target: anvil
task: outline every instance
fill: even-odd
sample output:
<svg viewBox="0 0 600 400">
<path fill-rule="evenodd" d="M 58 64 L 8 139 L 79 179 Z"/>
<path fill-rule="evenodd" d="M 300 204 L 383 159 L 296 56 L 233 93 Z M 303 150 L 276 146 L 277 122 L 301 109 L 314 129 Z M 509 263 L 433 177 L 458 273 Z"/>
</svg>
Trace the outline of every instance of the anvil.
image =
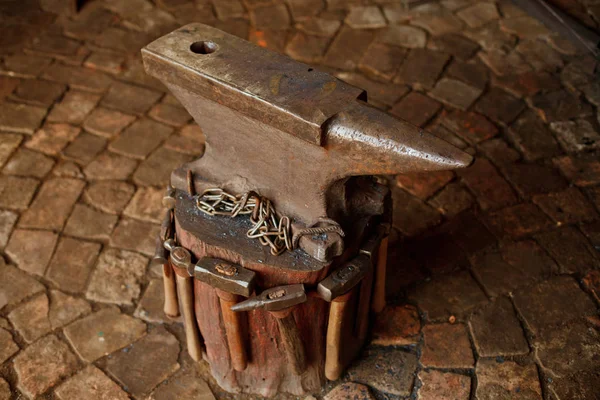
<svg viewBox="0 0 600 400">
<path fill-rule="evenodd" d="M 199 124 L 206 137 L 206 151 L 202 157 L 175 170 L 170 179 L 175 189 L 187 190 L 186 177 L 189 169 L 193 172 L 195 192 L 200 193 L 209 187 L 219 187 L 237 195 L 252 190 L 271 200 L 280 214 L 288 216 L 297 223 L 310 226 L 323 217 L 334 218 L 342 214 L 339 198 L 344 196 L 339 184 L 350 177 L 366 175 L 387 175 L 419 171 L 447 170 L 466 166 L 473 160 L 469 154 L 409 123 L 394 117 L 367 104 L 365 91 L 318 70 L 209 26 L 201 24 L 190 24 L 156 40 L 142 50 L 146 71 L 163 82 Z"/>
</svg>

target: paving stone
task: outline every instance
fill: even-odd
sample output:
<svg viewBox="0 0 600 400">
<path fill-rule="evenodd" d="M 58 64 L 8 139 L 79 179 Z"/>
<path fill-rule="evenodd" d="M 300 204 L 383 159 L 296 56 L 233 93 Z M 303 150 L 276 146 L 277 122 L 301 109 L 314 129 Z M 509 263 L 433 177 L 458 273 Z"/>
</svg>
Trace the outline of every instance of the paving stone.
<svg viewBox="0 0 600 400">
<path fill-rule="evenodd" d="M 44 290 L 44 286 L 24 272 L 13 266 L 6 265 L 3 258 L 0 256 L 0 309 L 3 309 L 5 306 L 17 304 L 24 299 L 34 294 Z"/>
<path fill-rule="evenodd" d="M 44 182 L 35 199 L 29 208 L 23 213 L 19 222 L 19 226 L 25 228 L 33 228 L 61 230 L 73 206 L 79 197 L 86 183 L 78 179 L 58 178 L 52 178 Z"/>
<path fill-rule="evenodd" d="M 363 352 L 363 357 L 360 362 L 353 364 L 348 370 L 348 376 L 350 380 L 367 385 L 382 392 L 400 396 L 409 396 L 412 390 L 414 379 L 414 374 L 417 367 L 417 357 L 413 354 L 399 349 L 388 347 L 377 347 L 369 346 Z"/>
<path fill-rule="evenodd" d="M 80 238 L 100 240 L 108 240 L 112 231 L 118 220 L 118 216 L 103 213 L 81 204 L 76 204 L 69 218 L 65 227 L 64 232 L 68 235 Z"/>
<path fill-rule="evenodd" d="M 47 112 L 46 108 L 22 104 L 4 103 L 0 109 L 0 130 L 4 130 L 13 132 L 22 133 L 30 135 L 33 134 L 40 124 Z"/>
<path fill-rule="evenodd" d="M 474 202 L 473 196 L 461 185 L 457 183 L 451 183 L 437 193 L 434 197 L 429 200 L 429 204 L 434 207 L 440 212 L 448 217 L 452 217 L 469 208 Z"/>
<path fill-rule="evenodd" d="M 151 279 L 149 284 L 143 296 L 138 305 L 134 314 L 135 317 L 146 321 L 150 323 L 169 323 L 173 321 L 164 314 L 163 308 L 164 306 L 164 289 L 162 280 L 158 279 Z"/>
<path fill-rule="evenodd" d="M 548 389 L 550 393 L 549 398 L 558 399 L 583 400 L 589 399 L 595 396 L 597 391 L 596 389 L 600 384 L 597 374 L 593 371 L 583 371 L 564 378 L 552 378 L 552 382 L 548 384 Z"/>
<path fill-rule="evenodd" d="M 238 0 L 229 0 L 225 1 L 213 2 L 215 8 L 216 14 L 219 19 L 224 20 L 230 18 L 235 18 L 244 16 L 245 10 L 243 4 Z"/>
<path fill-rule="evenodd" d="M 396 184 L 413 195 L 423 200 L 431 196 L 453 179 L 454 175 L 451 171 L 432 171 L 434 172 L 401 174 L 396 176 Z"/>
<path fill-rule="evenodd" d="M 534 196 L 532 201 L 537 205 L 556 222 L 561 224 L 568 223 L 572 223 L 588 221 L 596 219 L 598 215 L 593 206 L 588 202 L 583 194 L 574 186 L 563 191 Z"/>
<path fill-rule="evenodd" d="M 600 250 L 600 221 L 596 221 L 582 225 L 581 228 L 584 233 L 588 238 L 596 250 Z"/>
<path fill-rule="evenodd" d="M 290 17 L 287 8 L 284 4 L 278 4 L 270 6 L 253 8 L 250 12 L 250 20 L 253 26 L 262 29 L 286 30 L 290 25 Z"/>
<path fill-rule="evenodd" d="M 522 54 L 524 58 L 534 69 L 539 71 L 541 70 L 554 71 L 560 69 L 563 65 L 563 61 L 561 55 L 550 47 L 550 46 L 543 41 L 539 40 L 527 40 L 519 43 L 516 48 L 516 51 Z"/>
<path fill-rule="evenodd" d="M 247 19 L 230 19 L 229 20 L 215 23 L 215 27 L 228 33 L 246 40 L 249 36 L 250 25 Z"/>
<path fill-rule="evenodd" d="M 463 28 L 463 23 L 454 14 L 446 12 L 434 13 L 436 14 L 418 16 L 411 21 L 412 25 L 418 26 L 428 31 L 432 36 L 438 36 L 459 31 Z"/>
<path fill-rule="evenodd" d="M 465 61 L 471 58 L 477 51 L 480 47 L 478 44 L 458 34 L 450 33 L 432 39 L 432 41 L 427 45 L 434 50 L 451 54 L 457 59 Z"/>
<path fill-rule="evenodd" d="M 59 243 L 54 256 L 50 264 L 46 273 L 47 279 L 65 291 L 81 293 L 85 288 L 87 281 L 101 248 L 100 244 L 64 237 L 62 237 Z"/>
<path fill-rule="evenodd" d="M 172 133 L 173 129 L 164 125 L 148 119 L 140 119 L 127 128 L 115 141 L 111 142 L 109 146 L 110 150 L 115 152 L 135 158 L 142 159 L 147 156 L 165 139 Z"/>
<path fill-rule="evenodd" d="M 57 177 L 62 177 L 82 179 L 85 178 L 79 166 L 73 162 L 69 161 L 61 161 L 54 169 L 52 174 Z"/>
<path fill-rule="evenodd" d="M 127 352 L 122 351 L 114 354 L 107 362 L 106 370 L 123 385 L 127 387 L 129 393 L 137 397 L 147 394 L 160 383 L 178 370 L 180 366 L 177 361 L 179 353 L 179 342 L 174 336 L 163 328 L 159 326 L 128 348 Z"/>
<path fill-rule="evenodd" d="M 192 161 L 192 157 L 172 150 L 161 147 L 150 155 L 147 159 L 140 164 L 133 176 L 134 182 L 139 185 L 156 186 L 165 186 L 169 181 L 171 172 L 176 168 L 187 162 Z"/>
<path fill-rule="evenodd" d="M 586 85 L 582 87 L 582 91 L 589 102 L 593 104 L 597 107 L 600 106 L 600 84 L 597 82 L 593 82 L 590 84 Z"/>
<path fill-rule="evenodd" d="M 188 123 L 192 118 L 189 114 L 183 107 L 166 104 L 161 103 L 154 106 L 149 112 L 149 116 L 154 119 L 165 124 L 177 127 L 181 127 Z"/>
<path fill-rule="evenodd" d="M 521 17 L 500 20 L 500 28 L 504 31 L 518 36 L 524 39 L 534 39 L 540 36 L 544 36 L 550 33 L 548 29 L 538 20 L 529 16 L 525 16 Z"/>
<path fill-rule="evenodd" d="M 111 87 L 109 91 L 102 101 L 100 105 L 130 114 L 141 115 L 148 111 L 159 99 L 162 95 L 162 93 L 145 88 L 119 82 L 115 82 Z"/>
<path fill-rule="evenodd" d="M 18 134 L 8 133 L 2 133 L 0 136 L 0 166 L 4 165 L 14 151 L 14 150 L 18 148 L 24 136 Z"/>
<path fill-rule="evenodd" d="M 20 81 L 19 79 L 9 77 L 0 75 L 0 100 L 3 100 L 13 92 L 15 88 L 19 85 Z M 0 69 L 0 73 L 2 72 Z"/>
<path fill-rule="evenodd" d="M 102 33 L 102 31 L 114 23 L 118 17 L 114 14 L 102 7 L 98 6 L 90 6 L 79 10 L 79 14 L 75 20 L 66 22 L 64 32 L 66 36 L 77 39 L 84 39 L 91 40 L 98 35 Z"/>
<path fill-rule="evenodd" d="M 9 242 L 5 250 L 11 259 L 23 270 L 38 275 L 43 275 L 53 253 L 57 241 L 58 235 L 53 232 L 21 229 L 16 229 L 13 233 Z"/>
<path fill-rule="evenodd" d="M 109 378 L 100 370 L 93 365 L 89 365 L 84 369 L 59 386 L 55 391 L 56 396 L 61 400 L 76 400 L 89 397 L 100 400 L 125 400 L 129 399 L 128 395 L 114 382 Z"/>
<path fill-rule="evenodd" d="M 42 38 L 34 38 L 27 50 L 36 53 L 41 53 L 45 55 L 55 56 L 60 55 L 72 55 L 76 53 L 80 46 L 78 41 L 62 36 L 50 34 L 51 35 L 46 35 Z"/>
<path fill-rule="evenodd" d="M 429 92 L 429 95 L 434 98 L 451 106 L 464 110 L 468 109 L 473 102 L 482 94 L 482 90 L 476 88 L 457 80 L 448 78 L 443 78 L 438 81 L 433 90 Z"/>
<path fill-rule="evenodd" d="M 299 32 L 294 35 L 285 48 L 285 53 L 296 60 L 308 63 L 319 62 L 325 52 L 329 43 L 329 38 L 307 35 L 301 32 Z"/>
<path fill-rule="evenodd" d="M 478 61 L 465 62 L 454 60 L 449 66 L 445 72 L 447 77 L 454 78 L 480 90 L 484 90 L 489 80 L 489 71 L 485 65 Z"/>
<path fill-rule="evenodd" d="M 459 214 L 445 226 L 446 231 L 451 234 L 453 241 L 457 243 L 466 253 L 471 254 L 481 250 L 496 243 L 496 239 L 484 224 L 471 212 L 464 212 Z"/>
<path fill-rule="evenodd" d="M 395 105 L 389 112 L 394 115 L 417 126 L 423 126 L 435 116 L 441 108 L 442 105 L 429 97 L 418 92 L 412 92 L 402 98 L 400 102 Z"/>
<path fill-rule="evenodd" d="M 510 74 L 502 76 L 494 76 L 494 84 L 499 87 L 500 87 L 518 97 L 526 97 L 534 95 L 543 90 L 553 91 L 561 88 L 560 81 L 548 73 L 544 72 L 531 71 L 518 74 Z"/>
<path fill-rule="evenodd" d="M 47 118 L 47 121 L 54 122 L 68 123 L 74 125 L 78 125 L 82 123 L 87 115 L 96 105 L 100 99 L 100 95 L 78 91 L 68 91 L 62 100 L 54 106 Z"/>
<path fill-rule="evenodd" d="M 387 80 L 391 80 L 396 74 L 400 65 L 406 56 L 407 50 L 396 46 L 392 46 L 376 42 L 374 42 L 368 48 L 362 58 L 359 65 L 359 69 L 366 74 L 381 78 Z"/>
<path fill-rule="evenodd" d="M 420 371 L 418 375 L 421 382 L 421 386 L 418 391 L 417 400 L 465 400 L 469 399 L 471 384 L 471 377 L 453 373 L 447 373 L 434 370 L 428 371 Z"/>
<path fill-rule="evenodd" d="M 478 383 L 476 390 L 476 397 L 481 399 L 508 398 L 518 400 L 542 400 L 542 391 L 536 366 L 533 364 L 522 366 L 512 361 L 507 361 L 499 362 L 495 360 L 481 359 L 477 363 L 476 372 Z"/>
<path fill-rule="evenodd" d="M 196 368 L 192 368 L 183 365 L 181 369 L 155 389 L 147 400 L 175 400 L 188 398 L 200 400 L 216 400 L 208 385 L 203 378 L 198 372 Z"/>
<path fill-rule="evenodd" d="M 384 43 L 388 44 L 412 49 L 425 47 L 427 37 L 426 33 L 422 29 L 404 25 L 390 25 L 387 29 L 380 34 L 378 40 Z"/>
<path fill-rule="evenodd" d="M 351 382 L 347 382 L 338 385 L 333 389 L 326 395 L 324 396 L 324 400 L 342 400 L 346 399 L 365 400 L 372 400 L 376 399 L 371 394 L 368 387 L 364 385 Z"/>
<path fill-rule="evenodd" d="M 506 141 L 500 138 L 494 138 L 480 143 L 478 147 L 487 158 L 497 165 L 504 165 L 514 163 L 520 159 L 520 154 L 508 145 Z"/>
<path fill-rule="evenodd" d="M 12 97 L 17 101 L 29 104 L 48 107 L 54 103 L 56 99 L 60 97 L 66 89 L 65 85 L 53 82 L 42 80 L 26 79 L 21 82 L 14 92 Z"/>
<path fill-rule="evenodd" d="M 526 73 L 531 70 L 531 66 L 526 62 L 520 53 L 513 51 L 506 53 L 505 51 L 497 50 L 491 50 L 487 52 L 480 52 L 479 57 L 483 63 L 485 63 L 496 75 L 501 76 Z"/>
<path fill-rule="evenodd" d="M 568 156 L 558 158 L 554 160 L 555 164 L 567 178 L 577 186 L 591 186 L 600 183 L 600 161 L 592 155 L 575 158 Z"/>
<path fill-rule="evenodd" d="M 493 3 L 480 2 L 459 11 L 455 14 L 464 21 L 470 28 L 478 28 L 492 21 L 500 18 L 496 5 Z"/>
<path fill-rule="evenodd" d="M 94 159 L 106 146 L 107 140 L 101 137 L 84 132 L 76 137 L 63 151 L 63 155 L 65 159 L 74 161 L 80 164 L 86 165 Z"/>
<path fill-rule="evenodd" d="M 560 265 L 561 273 L 580 273 L 584 274 L 591 269 L 597 268 L 600 264 L 596 253 L 587 240 L 576 228 L 565 226 L 557 230 L 538 234 L 536 239 L 556 261 Z"/>
<path fill-rule="evenodd" d="M 138 298 L 141 291 L 140 282 L 145 272 L 148 262 L 147 258 L 136 253 L 123 250 L 109 249 L 104 251 L 100 256 L 95 270 L 92 275 L 86 294 L 87 298 L 94 301 L 124 305 L 132 305 L 134 300 Z"/>
<path fill-rule="evenodd" d="M 83 126 L 85 130 L 91 133 L 108 138 L 113 138 L 134 121 L 136 117 L 113 110 L 106 109 L 101 107 L 98 107 L 93 110 L 84 121 Z"/>
<path fill-rule="evenodd" d="M 331 19 L 319 18 L 318 17 L 304 20 L 295 26 L 298 30 L 310 35 L 314 35 L 324 37 L 330 37 L 334 36 L 341 26 L 341 22 L 337 20 Z M 290 6 L 294 1 L 301 1 L 299 0 L 290 0 L 289 2 Z"/>
<path fill-rule="evenodd" d="M 514 123 L 508 131 L 509 136 L 527 160 L 531 161 L 539 159 L 552 157 L 560 153 L 560 149 L 552 134 L 544 122 L 533 112 L 527 111 Z"/>
<path fill-rule="evenodd" d="M 504 53 L 504 54 L 515 46 L 517 42 L 517 37 L 500 29 L 499 25 L 500 24 L 493 22 L 481 28 L 473 29 L 469 29 L 462 32 L 467 37 L 480 45 L 486 52 L 498 54 Z"/>
<path fill-rule="evenodd" d="M 133 30 L 125 29 L 118 27 L 108 27 L 102 34 L 97 36 L 94 40 L 94 44 L 101 48 L 126 53 L 138 53 L 151 39 L 148 35 L 142 32 L 137 32 Z M 133 26 L 135 21 L 140 22 L 140 21 L 137 15 L 132 19 L 127 21 L 131 29 L 139 30 L 142 28 Z M 149 14 L 143 14 L 147 16 Z"/>
<path fill-rule="evenodd" d="M 376 29 L 386 27 L 387 22 L 378 6 L 351 6 L 345 20 L 345 23 L 352 28 L 357 29 Z"/>
<path fill-rule="evenodd" d="M 76 138 L 80 131 L 80 128 L 65 124 L 46 124 L 34 134 L 29 141 L 25 142 L 25 147 L 41 152 L 48 155 L 58 155 L 67 145 L 71 141 Z"/>
<path fill-rule="evenodd" d="M 287 3 L 289 7 L 292 16 L 295 21 L 302 20 L 309 18 L 308 21 L 314 21 L 316 18 L 314 16 L 318 15 L 325 7 L 325 2 L 322 0 L 288 0 Z"/>
<path fill-rule="evenodd" d="M 160 230 L 158 225 L 140 221 L 128 219 L 125 218 L 120 220 L 110 239 L 110 243 L 112 247 L 129 250 L 134 250 L 152 257 L 155 250 L 155 242 Z"/>
<path fill-rule="evenodd" d="M 365 77 L 361 74 L 343 72 L 336 75 L 339 79 L 366 90 L 368 94 L 369 103 L 380 103 L 387 106 L 390 106 L 394 104 L 409 91 L 408 86 L 373 81 Z"/>
<path fill-rule="evenodd" d="M 529 347 L 518 319 L 513 308 L 511 301 L 506 297 L 500 297 L 492 303 L 481 309 L 476 311 L 469 319 L 469 325 L 473 339 L 477 352 L 480 357 L 492 357 L 511 356 L 529 353 Z"/>
<path fill-rule="evenodd" d="M 2 363 L 11 357 L 19 351 L 19 347 L 13 340 L 13 338 L 10 332 L 4 329 L 0 328 L 0 363 Z M 11 397 L 5 397 L 8 399 Z M 2 394 L 1 390 L 0 394 Z"/>
<path fill-rule="evenodd" d="M 418 311 L 415 306 L 407 305 L 397 306 L 387 305 L 381 313 L 377 315 L 375 323 L 373 327 L 371 343 L 375 345 L 390 346 L 400 346 L 416 344 L 419 339 L 421 325 Z"/>
<path fill-rule="evenodd" d="M 31 178 L 25 178 L 10 176 L 0 176 L 0 207 L 16 210 L 23 210 L 27 208 L 31 201 L 38 185 L 38 180 Z"/>
<path fill-rule="evenodd" d="M 52 169 L 54 162 L 51 158 L 39 153 L 25 149 L 19 149 L 5 166 L 3 170 L 5 174 L 21 176 L 29 176 L 39 178 L 43 178 Z"/>
<path fill-rule="evenodd" d="M 14 212 L 6 210 L 0 210 L 0 249 L 4 248 L 6 245 L 18 218 L 18 214 Z"/>
<path fill-rule="evenodd" d="M 571 119 L 591 115 L 591 107 L 587 104 L 582 103 L 579 98 L 570 93 L 565 90 L 560 90 L 546 93 L 540 93 L 531 98 L 531 105 L 546 122 L 565 121 Z"/>
<path fill-rule="evenodd" d="M 124 215 L 132 218 L 151 222 L 160 223 L 162 220 L 164 212 L 162 205 L 162 198 L 164 194 L 162 189 L 150 188 L 139 188 L 123 213 Z"/>
<path fill-rule="evenodd" d="M 600 301 L 600 271 L 590 271 L 582 280 L 583 284 L 587 290 L 587 291 L 591 293 L 593 297 L 597 302 Z"/>
<path fill-rule="evenodd" d="M 85 300 L 67 295 L 57 290 L 50 290 L 50 306 L 48 314 L 48 318 L 52 329 L 56 329 L 64 326 L 79 318 L 81 316 L 90 312 L 92 307 Z"/>
<path fill-rule="evenodd" d="M 0 69 L 0 74 L 5 75 L 23 78 L 35 78 L 51 63 L 52 59 L 47 57 L 39 57 L 22 54 L 13 54 L 3 58 L 3 65 Z"/>
<path fill-rule="evenodd" d="M 13 363 L 18 379 L 17 387 L 24 393 L 32 398 L 36 397 L 55 385 L 62 379 L 76 371 L 77 365 L 77 360 L 74 354 L 69 350 L 68 346 L 53 335 L 49 335 L 36 342 L 24 350 L 14 359 Z"/>
<path fill-rule="evenodd" d="M 393 226 L 408 236 L 413 236 L 437 224 L 441 221 L 441 215 L 434 209 L 404 191 L 399 189 L 392 190 L 392 195 L 394 206 Z"/>
<path fill-rule="evenodd" d="M 327 66 L 344 70 L 354 70 L 358 65 L 364 53 L 368 48 L 374 37 L 373 31 L 364 30 L 355 30 L 348 27 L 343 27 L 334 39 L 329 48 L 323 60 L 323 64 Z"/>
<path fill-rule="evenodd" d="M 593 302 L 579 287 L 573 278 L 566 276 L 561 276 L 550 279 L 531 288 L 524 289 L 514 294 L 514 302 L 526 325 L 536 336 L 551 329 L 555 329 L 583 316 L 596 316 L 596 308 Z"/>
<path fill-rule="evenodd" d="M 472 112 L 466 112 L 458 110 L 454 110 L 451 112 L 442 114 L 441 123 L 469 143 L 477 143 L 492 138 L 498 134 L 498 128 L 484 116 L 480 114 Z"/>
<path fill-rule="evenodd" d="M 110 86 L 112 79 L 106 75 L 86 68 L 69 66 L 61 64 L 55 63 L 47 68 L 42 74 L 42 78 L 45 79 L 69 85 L 72 89 L 76 89 L 88 91 L 96 93 L 102 93 Z"/>
<path fill-rule="evenodd" d="M 63 329 L 66 337 L 77 353 L 82 359 L 88 362 L 92 362 L 105 355 L 109 354 L 130 344 L 145 335 L 146 331 L 146 326 L 142 321 L 121 313 L 117 308 L 105 308 L 75 322 Z"/>
<path fill-rule="evenodd" d="M 501 208 L 516 203 L 517 198 L 510 186 L 500 175 L 490 162 L 479 157 L 470 167 L 457 171 L 458 174 L 469 188 L 475 195 L 480 205 L 484 210 Z"/>
<path fill-rule="evenodd" d="M 409 299 L 415 302 L 424 315 L 424 319 L 432 321 L 447 321 L 451 315 L 457 316 L 465 313 L 474 308 L 487 302 L 486 296 L 471 276 L 468 271 L 461 271 L 447 275 L 443 275 L 436 279 L 417 286 L 409 291 Z"/>
<path fill-rule="evenodd" d="M 12 311 L 8 316 L 9 319 L 15 328 L 27 343 L 31 343 L 52 330 L 48 317 L 49 307 L 49 303 L 48 298 L 44 292 L 34 298 L 22 304 Z"/>
<path fill-rule="evenodd" d="M 432 88 L 449 59 L 447 54 L 424 49 L 413 49 L 406 58 L 399 71 L 398 75 L 393 82 L 400 83 L 410 84 L 414 87 Z"/>
<path fill-rule="evenodd" d="M 129 183 L 118 181 L 100 181 L 89 184 L 84 193 L 84 196 L 87 202 L 97 208 L 106 213 L 113 214 L 120 214 L 128 203 L 135 191 L 135 188 Z"/>
<path fill-rule="evenodd" d="M 566 188 L 567 183 L 554 168 L 545 165 L 535 164 L 517 163 L 504 167 L 504 171 L 508 179 L 521 194 L 525 196 L 562 190 Z"/>
<path fill-rule="evenodd" d="M 497 235 L 506 237 L 510 236 L 515 237 L 521 237 L 526 236 L 551 228 L 553 225 L 549 219 L 537 206 L 528 203 L 524 203 L 497 211 L 489 214 L 488 219 L 490 227 Z"/>
<path fill-rule="evenodd" d="M 248 32 L 247 40 L 261 47 L 274 51 L 278 53 L 283 53 L 286 46 L 286 42 L 288 38 L 288 32 L 279 30 L 270 29 L 262 30 L 257 29 L 253 28 Z M 307 53 L 311 51 L 310 49 L 306 49 Z"/>
<path fill-rule="evenodd" d="M 425 367 L 452 368 L 472 368 L 475 362 L 471 348 L 468 331 L 463 324 L 440 324 L 438 325 L 427 325 L 422 329 L 424 340 L 424 344 L 420 361 Z"/>
<path fill-rule="evenodd" d="M 505 124 L 509 124 L 522 112 L 525 107 L 525 104 L 521 100 L 514 97 L 501 89 L 493 88 L 480 98 L 475 107 L 475 110 L 485 115 L 492 120 Z"/>
<path fill-rule="evenodd" d="M 558 140 L 564 149 L 568 152 L 591 151 L 591 150 L 600 149 L 600 135 L 589 121 L 582 119 L 574 121 L 554 122 L 550 123 L 550 129 L 555 133 Z"/>
<path fill-rule="evenodd" d="M 83 171 L 88 180 L 126 180 L 133 172 L 136 168 L 138 162 L 127 157 L 109 152 L 103 152 L 91 162 L 87 166 Z"/>
</svg>

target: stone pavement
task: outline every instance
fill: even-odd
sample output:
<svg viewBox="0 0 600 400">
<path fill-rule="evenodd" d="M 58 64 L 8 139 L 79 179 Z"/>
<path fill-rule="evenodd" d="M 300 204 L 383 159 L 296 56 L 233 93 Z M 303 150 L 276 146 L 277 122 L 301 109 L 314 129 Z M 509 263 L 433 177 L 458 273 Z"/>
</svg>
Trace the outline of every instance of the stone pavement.
<svg viewBox="0 0 600 400">
<path fill-rule="evenodd" d="M 94 0 L 75 16 L 56 16 L 37 8 L 36 1 L 2 17 L 2 39 L 22 40 L 3 52 L 0 76 L 0 399 L 16 398 L 77 399 L 213 399 L 247 397 L 227 395 L 214 385 L 204 363 L 194 364 L 187 355 L 181 325 L 169 320 L 161 313 L 162 291 L 160 272 L 148 265 L 160 217 L 163 189 L 172 168 L 203 153 L 202 132 L 165 88 L 144 74 L 138 50 L 149 41 L 181 25 L 195 21 L 207 23 L 330 72 L 368 91 L 372 104 L 423 127 L 476 156 L 476 162 L 466 170 L 388 177 L 394 193 L 394 229 L 389 258 L 388 307 L 376 321 L 371 343 L 340 382 L 331 383 L 318 397 L 329 399 L 530 399 L 563 400 L 600 398 L 600 179 L 599 80 L 594 75 L 595 62 L 507 1 L 448 0 L 429 2 L 378 0 L 174 0 Z M 572 12 L 597 29 L 600 15 L 597 1 L 568 2 Z"/>
</svg>

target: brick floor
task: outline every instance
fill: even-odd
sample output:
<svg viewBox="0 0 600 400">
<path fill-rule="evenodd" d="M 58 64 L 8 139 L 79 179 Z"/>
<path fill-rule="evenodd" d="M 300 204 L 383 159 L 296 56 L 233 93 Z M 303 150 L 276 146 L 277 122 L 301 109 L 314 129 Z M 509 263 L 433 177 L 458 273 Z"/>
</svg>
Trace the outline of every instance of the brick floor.
<svg viewBox="0 0 600 400">
<path fill-rule="evenodd" d="M 0 353 L 0 397 L 66 399 L 178 399 L 251 398 L 223 393 L 200 362 L 200 369 L 187 355 L 182 325 L 162 315 L 162 283 L 148 263 L 159 227 L 163 189 L 172 167 L 203 154 L 205 141 L 188 114 L 159 82 L 144 74 L 139 50 L 144 44 L 189 21 L 207 23 L 304 62 L 319 65 L 344 80 L 368 90 L 371 104 L 420 126 L 476 156 L 475 164 L 461 171 L 403 175 L 391 180 L 395 212 L 389 262 L 388 307 L 376 321 L 372 342 L 340 382 L 331 383 L 312 399 L 499 399 L 590 400 L 598 398 L 600 359 L 600 272 L 600 86 L 594 72 L 597 62 L 548 30 L 509 1 L 448 0 L 427 2 L 395 0 L 100 0 L 86 3 L 81 13 L 72 15 L 57 0 L 25 0 L 20 7 L 0 5 Z M 581 1 L 571 12 L 597 30 L 600 19 L 597 1 Z M 51 12 L 66 12 L 57 19 Z"/>
</svg>

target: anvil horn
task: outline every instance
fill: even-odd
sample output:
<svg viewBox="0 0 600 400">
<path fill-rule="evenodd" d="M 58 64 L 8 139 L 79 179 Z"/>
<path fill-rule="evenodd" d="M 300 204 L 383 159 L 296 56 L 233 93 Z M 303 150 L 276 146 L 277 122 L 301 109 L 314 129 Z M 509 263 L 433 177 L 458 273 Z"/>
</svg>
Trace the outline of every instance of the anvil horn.
<svg viewBox="0 0 600 400">
<path fill-rule="evenodd" d="M 333 183 L 351 176 L 401 173 L 459 168 L 470 164 L 471 156 L 414 126 L 367 105 L 365 91 L 287 57 L 256 46 L 212 27 L 200 24 L 190 24 L 158 39 L 141 50 L 147 72 L 160 79 L 180 101 L 199 124 L 206 136 L 205 156 L 174 171 L 171 178 L 172 187 L 186 191 L 186 178 L 188 170 L 192 172 L 196 192 L 216 186 L 237 194 L 253 190 L 272 200 L 280 213 L 308 225 L 329 214 L 326 193 Z"/>
</svg>

